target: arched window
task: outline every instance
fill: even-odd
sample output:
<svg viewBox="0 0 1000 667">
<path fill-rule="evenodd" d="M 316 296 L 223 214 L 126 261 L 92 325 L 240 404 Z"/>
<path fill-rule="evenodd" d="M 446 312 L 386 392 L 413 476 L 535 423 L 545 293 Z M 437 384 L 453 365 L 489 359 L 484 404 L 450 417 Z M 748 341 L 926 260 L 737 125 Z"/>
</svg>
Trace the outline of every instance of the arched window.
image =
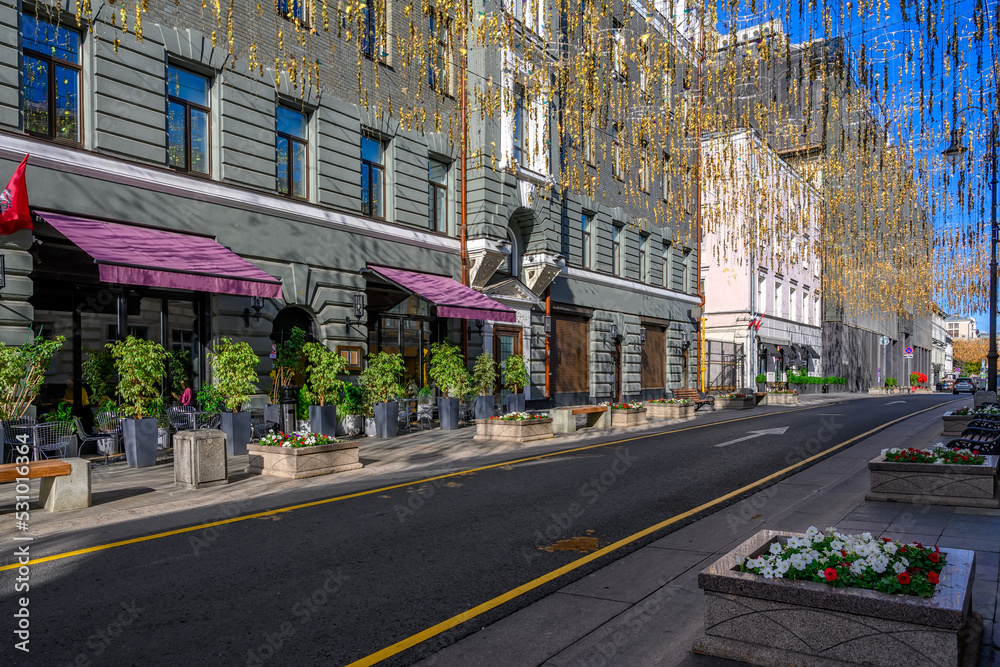
<svg viewBox="0 0 1000 667">
<path fill-rule="evenodd" d="M 498 274 L 507 275 L 513 277 L 517 277 L 520 260 L 519 247 L 518 248 L 517 234 L 508 226 L 507 233 L 507 241 L 510 253 L 501 264 L 497 271 Z"/>
</svg>

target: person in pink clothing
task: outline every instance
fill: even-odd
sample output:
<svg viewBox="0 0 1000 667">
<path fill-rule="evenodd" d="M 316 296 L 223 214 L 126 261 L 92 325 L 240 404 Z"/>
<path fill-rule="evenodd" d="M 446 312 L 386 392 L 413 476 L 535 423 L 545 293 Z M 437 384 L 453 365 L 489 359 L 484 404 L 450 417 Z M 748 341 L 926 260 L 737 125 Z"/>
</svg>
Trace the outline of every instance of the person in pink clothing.
<svg viewBox="0 0 1000 667">
<path fill-rule="evenodd" d="M 178 399 L 177 393 L 173 394 L 174 398 L 179 400 L 180 405 L 185 406 L 191 406 L 193 402 L 193 393 L 186 380 L 181 380 L 181 385 L 183 389 Z"/>
</svg>

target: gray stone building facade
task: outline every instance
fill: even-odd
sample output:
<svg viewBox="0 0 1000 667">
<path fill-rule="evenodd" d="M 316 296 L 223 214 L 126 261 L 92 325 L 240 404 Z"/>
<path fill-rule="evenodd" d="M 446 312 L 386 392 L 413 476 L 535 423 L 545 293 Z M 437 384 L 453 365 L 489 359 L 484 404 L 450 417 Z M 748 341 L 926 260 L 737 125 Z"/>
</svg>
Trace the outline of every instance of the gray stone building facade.
<svg viewBox="0 0 1000 667">
<path fill-rule="evenodd" d="M 699 315 L 696 252 L 690 247 L 687 223 L 645 225 L 648 207 L 605 192 L 591 198 L 556 186 L 559 167 L 576 158 L 571 143 L 550 124 L 552 150 L 545 170 L 516 161 L 468 170 L 468 249 L 470 286 L 516 312 L 514 323 L 437 316 L 434 302 L 380 277 L 367 267 L 391 267 L 461 280 L 458 145 L 447 132 L 415 131 L 359 90 L 361 79 L 398 100 L 421 83 L 427 72 L 403 65 L 390 46 L 363 69 L 356 44 L 317 32 L 325 53 L 314 78 L 291 80 L 230 56 L 198 4 L 166 3 L 145 15 L 141 43 L 103 20 L 78 24 L 74 9 L 0 0 L 0 174 L 11 173 L 24 154 L 30 154 L 27 181 L 36 227 L 0 239 L 8 273 L 0 315 L 0 340 L 20 344 L 28 334 L 65 335 L 69 342 L 49 374 L 55 387 L 79 373 L 87 350 L 130 333 L 191 351 L 199 384 L 209 378 L 204 350 L 224 336 L 249 341 L 260 356 L 261 385 L 266 387 L 271 348 L 296 324 L 361 367 L 365 354 L 379 350 L 403 353 L 409 379 L 424 385 L 428 345 L 444 338 L 460 343 L 465 328 L 470 358 L 485 348 L 501 357 L 520 352 L 530 359 L 529 405 L 540 406 L 661 395 L 668 387 L 691 386 L 695 373 L 693 334 Z M 211 290 L 213 266 L 191 273 L 206 289 L 175 289 L 136 282 L 103 282 L 92 258 L 44 216 L 52 213 L 130 227 L 206 236 L 280 282 L 280 295 L 262 299 Z M 508 140 L 506 116 L 482 118 L 471 109 L 470 153 Z M 470 52 L 469 71 L 501 80 L 509 55 L 495 47 Z M 262 46 L 280 29 L 293 40 L 286 17 L 269 15 L 235 29 L 235 34 L 254 33 Z M 455 115 L 456 81 L 450 78 L 429 114 Z M 146 260 L 122 245 L 120 262 L 142 271 Z M 402 21 L 405 4 L 387 1 L 385 22 Z M 357 294 L 364 295 L 360 323 L 354 321 Z M 185 258 L 183 235 L 169 251 Z M 667 196 L 668 189 L 656 186 L 649 197 Z M 105 240 L 109 253 L 117 246 L 113 235 Z"/>
</svg>

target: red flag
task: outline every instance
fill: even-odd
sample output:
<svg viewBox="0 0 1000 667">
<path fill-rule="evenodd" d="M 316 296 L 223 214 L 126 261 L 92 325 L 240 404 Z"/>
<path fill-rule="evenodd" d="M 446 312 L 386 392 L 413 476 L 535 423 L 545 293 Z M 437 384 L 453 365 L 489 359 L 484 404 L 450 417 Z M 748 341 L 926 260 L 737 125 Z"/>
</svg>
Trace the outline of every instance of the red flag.
<svg viewBox="0 0 1000 667">
<path fill-rule="evenodd" d="M 28 197 L 24 174 L 28 157 L 27 153 L 7 185 L 0 195 L 0 234 L 7 235 L 24 228 L 32 229 L 32 221 L 29 209 Z"/>
</svg>

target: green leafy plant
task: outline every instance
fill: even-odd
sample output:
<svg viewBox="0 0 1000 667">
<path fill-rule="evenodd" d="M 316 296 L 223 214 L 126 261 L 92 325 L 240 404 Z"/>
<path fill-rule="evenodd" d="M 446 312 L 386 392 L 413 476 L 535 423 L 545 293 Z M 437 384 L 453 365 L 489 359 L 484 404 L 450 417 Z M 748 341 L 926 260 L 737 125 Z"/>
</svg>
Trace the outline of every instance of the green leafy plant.
<svg viewBox="0 0 1000 667">
<path fill-rule="evenodd" d="M 472 384 L 476 394 L 482 396 L 492 395 L 495 390 L 497 378 L 496 368 L 492 353 L 484 352 L 477 357 L 474 366 L 472 374 Z"/>
<path fill-rule="evenodd" d="M 364 393 L 360 387 L 352 384 L 345 384 L 343 388 L 337 403 L 338 414 L 347 415 L 360 415 L 365 414 Z"/>
<path fill-rule="evenodd" d="M 433 399 L 433 390 L 429 387 L 422 387 L 418 392 L 418 402 L 422 404 L 430 404 Z"/>
<path fill-rule="evenodd" d="M 398 380 L 406 370 L 402 356 L 397 353 L 380 352 L 369 357 L 367 366 L 361 374 L 361 381 L 365 392 L 372 403 L 389 401 L 403 392 Z"/>
<path fill-rule="evenodd" d="M 337 399 L 344 384 L 338 376 L 347 373 L 347 360 L 342 355 L 330 350 L 322 344 L 310 342 L 303 345 L 303 353 L 308 362 L 306 370 L 307 382 L 300 392 L 312 404 L 323 406 L 329 403 L 336 403 Z"/>
<path fill-rule="evenodd" d="M 296 402 L 295 415 L 297 420 L 301 421 L 309 419 L 309 406 L 314 403 L 303 389 L 300 389 L 296 394 Z"/>
<path fill-rule="evenodd" d="M 61 350 L 65 337 L 59 336 L 53 339 L 42 339 L 37 337 L 19 347 L 14 347 L 0 344 L 0 419 L 14 419 L 22 416 L 36 398 L 52 359 Z"/>
<path fill-rule="evenodd" d="M 885 385 L 885 386 L 890 388 L 898 386 L 898 382 L 896 378 L 890 377 L 886 378 Z"/>
<path fill-rule="evenodd" d="M 526 361 L 522 355 L 513 355 L 505 360 L 503 364 L 503 376 L 504 386 L 509 389 L 514 393 L 518 393 L 526 387 L 529 381 Z"/>
<path fill-rule="evenodd" d="M 171 391 L 179 395 L 182 393 L 184 388 L 182 382 L 186 383 L 189 388 L 191 386 L 193 374 L 193 366 L 191 358 L 191 354 L 189 350 L 174 350 L 168 352 L 168 365 L 170 373 L 171 387 Z"/>
<path fill-rule="evenodd" d="M 166 350 L 157 342 L 138 339 L 130 335 L 125 340 L 106 344 L 114 359 L 115 367 L 119 377 L 118 392 L 121 397 L 124 412 L 137 419 L 156 414 L 162 405 L 160 387 L 166 372 L 165 362 L 167 355 Z"/>
<path fill-rule="evenodd" d="M 196 399 L 200 409 L 209 415 L 214 415 L 219 413 L 223 406 L 223 398 L 214 384 L 205 384 L 197 394 Z"/>
<path fill-rule="evenodd" d="M 236 343 L 225 337 L 213 349 L 212 360 L 213 380 L 226 408 L 234 413 L 241 410 L 249 395 L 254 391 L 257 378 L 256 369 L 259 359 L 249 344 L 243 341 Z"/>
<path fill-rule="evenodd" d="M 116 376 L 114 357 L 108 349 L 91 350 L 86 350 L 88 357 L 82 364 L 82 370 L 83 380 L 90 389 L 92 402 L 100 405 L 109 400 L 115 394 Z"/>
<path fill-rule="evenodd" d="M 431 345 L 429 375 L 445 398 L 451 398 L 457 395 L 456 390 L 468 381 L 468 375 L 460 348 L 448 342 L 442 342 Z"/>
<path fill-rule="evenodd" d="M 277 356 L 273 363 L 274 375 L 269 397 L 272 404 L 277 404 L 281 397 L 281 387 L 291 385 L 295 375 L 302 373 L 304 364 L 303 349 L 305 344 L 306 332 L 298 327 L 293 327 L 287 340 L 282 342 L 278 349 Z"/>
<path fill-rule="evenodd" d="M 67 402 L 60 402 L 55 410 L 45 413 L 41 415 L 39 421 L 46 422 L 73 422 L 72 405 Z"/>
<path fill-rule="evenodd" d="M 762 383 L 766 383 L 766 375 L 762 373 L 763 374 L 758 374 L 755 381 L 760 384 Z"/>
</svg>

